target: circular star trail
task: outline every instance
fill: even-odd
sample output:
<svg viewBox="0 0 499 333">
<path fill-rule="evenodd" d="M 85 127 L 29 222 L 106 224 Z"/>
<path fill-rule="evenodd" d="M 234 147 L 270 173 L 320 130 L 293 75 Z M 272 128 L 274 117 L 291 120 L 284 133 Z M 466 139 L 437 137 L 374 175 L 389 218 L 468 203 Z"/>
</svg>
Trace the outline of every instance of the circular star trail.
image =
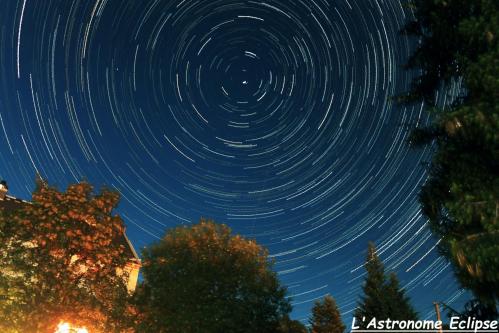
<svg viewBox="0 0 499 333">
<path fill-rule="evenodd" d="M 421 163 L 427 160 L 430 152 L 409 150 L 406 143 L 409 125 L 428 122 L 421 105 L 403 108 L 394 104 L 392 97 L 408 89 L 413 74 L 402 69 L 413 44 L 398 32 L 412 15 L 399 0 L 332 1 L 312 0 L 226 1 L 182 0 L 120 1 L 116 0 L 70 1 L 7 0 L 0 16 L 0 177 L 7 179 L 14 194 L 28 198 L 36 171 L 60 186 L 83 179 L 115 188 L 123 195 L 119 211 L 127 225 L 128 234 L 138 248 L 158 239 L 168 227 L 196 222 L 202 215 L 230 225 L 234 230 L 267 246 L 276 262 L 275 267 L 293 299 L 295 317 L 304 321 L 314 300 L 330 292 L 336 298 L 346 319 L 355 308 L 364 274 L 362 265 L 368 240 L 375 241 L 388 269 L 398 273 L 423 318 L 432 315 L 432 300 L 457 301 L 463 292 L 457 288 L 447 263 L 435 253 L 438 240 L 432 237 L 418 208 L 417 193 L 426 176 Z"/>
</svg>

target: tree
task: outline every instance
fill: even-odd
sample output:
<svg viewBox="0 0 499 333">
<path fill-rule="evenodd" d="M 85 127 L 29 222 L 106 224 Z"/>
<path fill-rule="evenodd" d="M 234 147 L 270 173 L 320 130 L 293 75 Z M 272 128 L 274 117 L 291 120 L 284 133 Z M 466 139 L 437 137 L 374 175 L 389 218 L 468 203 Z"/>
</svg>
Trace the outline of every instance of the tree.
<svg viewBox="0 0 499 333">
<path fill-rule="evenodd" d="M 316 301 L 312 310 L 312 318 L 310 319 L 311 331 L 313 333 L 343 333 L 346 327 L 343 323 L 335 301 L 330 295 L 324 297 L 323 301 Z"/>
<path fill-rule="evenodd" d="M 281 320 L 279 328 L 278 333 L 308 333 L 306 326 L 299 321 L 290 319 L 289 316 L 286 316 Z"/>
<path fill-rule="evenodd" d="M 363 287 L 364 295 L 354 313 L 354 317 L 356 318 L 356 322 L 361 329 L 366 329 L 369 322 L 374 317 L 378 320 L 384 320 L 388 319 L 395 320 L 417 320 L 417 315 L 410 303 L 408 298 L 405 294 L 405 291 L 399 287 L 398 280 L 395 273 L 391 273 L 388 282 L 385 275 L 384 266 L 377 254 L 373 243 L 369 243 L 365 267 L 367 271 L 367 276 Z"/>
<path fill-rule="evenodd" d="M 417 70 L 421 73 L 414 81 L 410 92 L 404 98 L 405 103 L 423 101 L 432 108 L 433 120 L 429 126 L 416 128 L 412 133 L 411 140 L 414 145 L 434 144 L 435 152 L 429 165 L 429 178 L 421 190 L 420 197 L 423 212 L 429 220 L 432 230 L 440 240 L 440 251 L 450 262 L 461 285 L 471 290 L 477 298 L 494 309 L 499 299 L 499 263 L 496 258 L 499 251 L 499 152 L 499 64 L 499 2 L 495 0 L 415 0 L 413 4 L 415 20 L 407 24 L 404 32 L 419 39 L 420 43 L 407 64 L 408 68 Z M 437 95 L 446 97 L 449 102 L 445 104 L 436 100 Z"/>
<path fill-rule="evenodd" d="M 375 247 L 373 243 L 369 243 L 368 248 L 368 252 L 365 267 L 367 271 L 367 276 L 363 288 L 364 294 L 358 307 L 354 312 L 354 316 L 359 324 L 359 327 L 366 329 L 368 323 L 371 318 L 385 319 L 388 318 L 388 305 L 387 299 L 384 293 L 386 280 L 384 272 L 384 266 L 383 264 L 377 255 Z"/>
<path fill-rule="evenodd" d="M 71 184 L 64 193 L 38 179 L 36 188 L 32 196 L 32 202 L 20 204 L 17 210 L 2 210 L 0 214 L 0 330 L 4 332 L 54 332 L 59 321 L 67 321 L 80 327 L 110 332 L 116 331 L 123 332 L 122 322 L 126 322 L 126 313 L 128 309 L 126 304 L 127 292 L 123 274 L 119 269 L 125 266 L 124 248 L 118 240 L 123 237 L 124 227 L 120 216 L 111 215 L 119 200 L 119 194 L 105 189 L 99 194 L 94 194 L 92 186 L 87 183 Z"/>
<path fill-rule="evenodd" d="M 290 302 L 285 298 L 286 290 L 280 286 L 276 273 L 272 271 L 266 250 L 251 240 L 247 240 L 240 236 L 231 234 L 231 229 L 225 225 L 201 219 L 200 223 L 189 227 L 181 226 L 170 230 L 161 241 L 144 250 L 143 255 L 143 282 L 137 289 L 137 306 L 142 315 L 138 328 L 138 332 L 235 332 L 276 332 L 282 318 L 290 312 Z"/>
<path fill-rule="evenodd" d="M 455 310 L 446 304 L 445 303 L 441 303 L 447 311 L 448 317 L 450 318 L 456 316 L 463 318 L 475 318 L 482 321 L 489 320 L 496 320 L 499 318 L 499 314 L 496 308 L 488 306 L 479 300 L 477 299 L 471 299 L 464 304 L 464 310 L 459 312 Z"/>
<path fill-rule="evenodd" d="M 406 294 L 404 289 L 400 288 L 399 282 L 395 272 L 390 272 L 385 293 L 386 297 L 389 298 L 388 307 L 388 312 L 390 315 L 389 319 L 400 320 L 417 320 L 417 314 L 411 305 L 409 297 Z"/>
</svg>

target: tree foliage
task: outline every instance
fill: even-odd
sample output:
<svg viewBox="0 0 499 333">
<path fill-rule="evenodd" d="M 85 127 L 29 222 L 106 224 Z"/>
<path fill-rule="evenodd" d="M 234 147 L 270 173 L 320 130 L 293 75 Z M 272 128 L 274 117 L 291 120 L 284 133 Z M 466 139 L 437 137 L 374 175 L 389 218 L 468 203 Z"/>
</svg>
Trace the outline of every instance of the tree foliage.
<svg viewBox="0 0 499 333">
<path fill-rule="evenodd" d="M 312 316 L 310 320 L 311 329 L 311 333 L 343 333 L 346 327 L 343 323 L 335 301 L 330 295 L 326 295 L 322 301 L 316 301 L 312 310 Z"/>
<path fill-rule="evenodd" d="M 290 319 L 289 316 L 285 316 L 285 317 L 281 319 L 279 329 L 276 333 L 308 333 L 306 326 L 299 321 Z"/>
<path fill-rule="evenodd" d="M 119 194 L 105 189 L 99 194 L 94 194 L 92 186 L 87 183 L 71 184 L 65 192 L 61 192 L 39 179 L 30 203 L 21 204 L 17 210 L 0 212 L 0 328 L 1 332 L 54 332 L 59 321 L 68 321 L 80 327 L 84 326 L 91 330 L 115 331 L 124 332 L 121 323 L 125 321 L 127 291 L 124 279 L 117 269 L 124 267 L 127 258 L 123 256 L 124 248 L 119 241 L 123 236 L 124 229 L 122 220 L 111 212 L 119 202 Z"/>
<path fill-rule="evenodd" d="M 442 303 L 446 310 L 449 318 L 456 316 L 463 318 L 475 318 L 482 321 L 489 320 L 496 320 L 499 318 L 499 314 L 496 308 L 483 303 L 478 299 L 471 299 L 464 304 L 464 309 L 459 312 L 450 307 L 444 303 Z"/>
<path fill-rule="evenodd" d="M 373 317 L 379 320 L 384 320 L 388 319 L 395 320 L 417 320 L 417 315 L 410 303 L 409 298 L 405 295 L 405 291 L 400 288 L 398 280 L 394 272 L 387 278 L 385 274 L 384 266 L 377 254 L 374 244 L 369 243 L 365 267 L 367 271 L 367 276 L 363 287 L 364 295 L 354 313 L 354 317 L 356 318 L 356 322 L 361 329 L 366 329 L 369 322 Z"/>
<path fill-rule="evenodd" d="M 278 329 L 280 322 L 290 311 L 290 304 L 285 297 L 286 291 L 279 283 L 276 273 L 272 271 L 266 250 L 251 240 L 247 240 L 238 235 L 232 235 L 228 226 L 201 219 L 201 223 L 188 227 L 182 226 L 170 230 L 163 239 L 143 252 L 143 282 L 137 289 L 137 303 L 142 317 L 138 328 L 138 332 L 235 332 L 274 332 Z"/>
<path fill-rule="evenodd" d="M 440 249 L 453 265 L 456 275 L 463 286 L 470 289 L 484 302 L 491 304 L 499 300 L 499 241 L 499 148 L 499 2 L 495 0 L 414 0 L 413 5 L 415 20 L 407 25 L 404 32 L 419 39 L 420 43 L 408 63 L 408 68 L 420 70 L 420 74 L 414 81 L 411 89 L 404 101 L 410 102 L 423 100 L 434 109 L 432 123 L 427 127 L 416 128 L 411 135 L 414 144 L 434 144 L 436 149 L 429 168 L 429 178 L 419 194 L 423 212 L 429 219 L 432 229 L 441 240 Z M 449 103 L 439 104 L 435 97 L 437 94 L 448 97 Z"/>
</svg>

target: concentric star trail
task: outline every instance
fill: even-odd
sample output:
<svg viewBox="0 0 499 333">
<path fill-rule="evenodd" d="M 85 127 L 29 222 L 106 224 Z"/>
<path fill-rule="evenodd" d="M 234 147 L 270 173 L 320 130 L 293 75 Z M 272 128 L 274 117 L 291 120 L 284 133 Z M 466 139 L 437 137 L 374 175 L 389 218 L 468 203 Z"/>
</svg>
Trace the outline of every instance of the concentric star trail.
<svg viewBox="0 0 499 333">
<path fill-rule="evenodd" d="M 411 151 L 406 143 L 409 126 L 429 122 L 422 105 L 401 108 L 391 98 L 408 89 L 413 75 L 402 68 L 415 43 L 398 33 L 411 15 L 401 0 L 273 0 L 263 1 L 193 0 L 171 1 L 67 0 L 5 0 L 0 15 L 0 176 L 8 181 L 13 194 L 28 199 L 36 171 L 60 186 L 83 179 L 115 188 L 123 195 L 119 212 L 127 224 L 130 237 L 138 249 L 162 236 L 167 227 L 196 222 L 201 215 L 229 225 L 235 230 L 268 246 L 276 268 L 294 300 L 294 316 L 305 321 L 314 300 L 331 292 L 347 319 L 355 308 L 364 274 L 362 267 L 368 240 L 375 241 L 386 266 L 399 274 L 422 318 L 432 316 L 432 301 L 458 302 L 461 295 L 447 263 L 436 252 L 437 239 L 432 237 L 420 212 L 416 193 L 427 177 L 421 164 L 429 159 L 429 150 Z"/>
</svg>

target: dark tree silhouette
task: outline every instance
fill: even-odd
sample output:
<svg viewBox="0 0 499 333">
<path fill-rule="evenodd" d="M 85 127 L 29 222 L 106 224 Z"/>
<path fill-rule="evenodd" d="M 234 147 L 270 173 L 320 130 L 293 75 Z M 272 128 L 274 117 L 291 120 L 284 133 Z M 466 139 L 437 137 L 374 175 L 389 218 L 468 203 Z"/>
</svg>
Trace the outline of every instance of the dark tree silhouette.
<svg viewBox="0 0 499 333">
<path fill-rule="evenodd" d="M 365 267 L 367 271 L 367 276 L 363 288 L 364 293 L 358 306 L 354 313 L 356 320 L 356 324 L 362 329 L 366 329 L 371 319 L 384 320 L 388 319 L 395 320 L 417 320 L 417 315 L 410 303 L 409 298 L 405 295 L 405 291 L 399 287 L 399 283 L 395 273 L 391 273 L 387 281 L 383 264 L 376 253 L 375 247 L 373 243 L 369 243 Z"/>
<path fill-rule="evenodd" d="M 423 101 L 432 108 L 433 120 L 429 126 L 417 128 L 412 132 L 411 141 L 414 145 L 434 144 L 435 152 L 429 167 L 429 178 L 420 193 L 423 213 L 428 217 L 432 231 L 441 239 L 440 250 L 452 264 L 457 277 L 462 286 L 471 290 L 480 300 L 494 309 L 499 297 L 499 262 L 496 258 L 499 251 L 499 159 L 499 65 L 499 2 L 495 0 L 416 0 L 411 2 L 416 19 L 406 25 L 404 33 L 418 38 L 420 43 L 407 64 L 408 68 L 417 70 L 421 74 L 414 80 L 411 91 L 401 100 L 408 103 Z M 448 99 L 445 105 L 434 98 L 437 94 Z"/>
</svg>

